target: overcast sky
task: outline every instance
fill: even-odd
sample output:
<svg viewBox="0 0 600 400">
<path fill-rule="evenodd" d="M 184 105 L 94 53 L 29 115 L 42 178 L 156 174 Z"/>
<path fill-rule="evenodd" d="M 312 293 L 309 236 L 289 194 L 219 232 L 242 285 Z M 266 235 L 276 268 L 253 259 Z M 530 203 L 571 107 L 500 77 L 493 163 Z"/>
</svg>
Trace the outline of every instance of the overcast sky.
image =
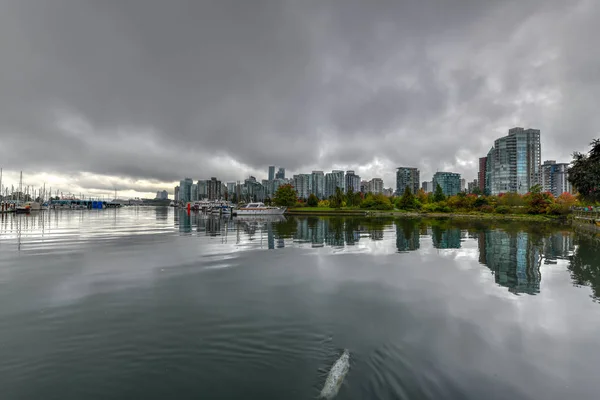
<svg viewBox="0 0 600 400">
<path fill-rule="evenodd" d="M 599 137 L 600 59 L 599 35 L 600 3 L 596 0 L 396 0 L 392 1 L 260 0 L 0 0 L 0 165 L 4 170 L 4 184 L 17 184 L 19 170 L 23 170 L 25 183 L 87 193 L 111 192 L 115 186 L 127 195 L 143 195 L 164 188 L 172 192 L 174 183 L 185 176 L 201 180 L 215 175 L 225 182 L 253 175 L 264 180 L 268 165 L 284 166 L 289 174 L 337 168 L 354 170 L 364 178 L 382 177 L 386 187 L 395 187 L 395 167 L 416 165 L 425 181 L 437 170 L 460 172 L 468 181 L 476 177 L 478 157 L 485 155 L 497 137 L 504 136 L 511 126 L 542 129 L 542 158 L 570 162 L 572 151 L 585 151 L 593 138 Z"/>
</svg>

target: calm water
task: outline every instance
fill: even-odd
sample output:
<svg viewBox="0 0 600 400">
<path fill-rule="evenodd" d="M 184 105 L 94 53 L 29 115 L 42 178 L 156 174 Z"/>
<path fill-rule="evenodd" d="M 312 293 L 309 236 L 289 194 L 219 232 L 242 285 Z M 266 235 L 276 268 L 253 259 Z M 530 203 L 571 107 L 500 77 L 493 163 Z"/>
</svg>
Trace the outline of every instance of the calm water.
<svg viewBox="0 0 600 400">
<path fill-rule="evenodd" d="M 116 210 L 52 211 L 37 215 L 0 217 L 0 398 L 9 399 L 316 399 L 329 368 L 346 347 L 351 351 L 351 369 L 339 393 L 338 399 L 599 399 L 600 393 L 597 364 L 600 359 L 600 244 L 581 235 L 540 225 L 470 223 L 458 225 L 441 221 L 317 218 L 235 221 L 190 215 L 165 208 L 133 208 Z"/>
</svg>

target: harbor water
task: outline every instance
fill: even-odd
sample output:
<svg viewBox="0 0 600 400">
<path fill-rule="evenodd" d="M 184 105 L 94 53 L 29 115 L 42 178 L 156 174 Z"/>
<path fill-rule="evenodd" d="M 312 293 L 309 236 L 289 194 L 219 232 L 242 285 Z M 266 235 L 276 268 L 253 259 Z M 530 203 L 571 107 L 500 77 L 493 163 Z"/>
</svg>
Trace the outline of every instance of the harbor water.
<svg viewBox="0 0 600 400">
<path fill-rule="evenodd" d="M 328 217 L 222 218 L 168 208 L 128 207 L 104 210 L 51 210 L 28 215 L 0 214 L 0 398 L 5 399 L 314 399 L 320 394 L 331 367 L 348 348 L 351 364 L 336 399 L 597 399 L 600 395 L 597 362 L 600 358 L 600 244 L 592 237 L 560 226 L 495 222 Z"/>
</svg>

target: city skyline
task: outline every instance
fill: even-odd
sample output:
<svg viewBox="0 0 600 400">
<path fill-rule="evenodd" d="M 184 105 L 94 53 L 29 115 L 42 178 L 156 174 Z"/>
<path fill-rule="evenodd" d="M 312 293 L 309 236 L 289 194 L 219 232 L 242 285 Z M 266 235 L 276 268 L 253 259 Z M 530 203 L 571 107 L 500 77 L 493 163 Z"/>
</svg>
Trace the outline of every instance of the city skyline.
<svg viewBox="0 0 600 400">
<path fill-rule="evenodd" d="M 402 164 L 420 169 L 421 179 L 429 179 L 437 171 L 457 172 L 470 183 L 476 177 L 479 157 L 485 156 L 493 141 L 515 126 L 534 127 L 542 132 L 543 161 L 570 162 L 573 151 L 585 151 L 597 134 L 600 118 L 594 109 L 599 74 L 596 61 L 585 44 L 594 35 L 600 10 L 593 1 L 550 2 L 541 0 L 494 2 L 469 2 L 453 0 L 442 2 L 340 3 L 324 2 L 253 2 L 251 6 L 230 0 L 185 3 L 156 1 L 98 2 L 91 0 L 48 0 L 42 5 L 26 0 L 6 0 L 0 20 L 3 32 L 0 92 L 0 156 L 6 184 L 17 184 L 19 171 L 24 171 L 24 183 L 35 187 L 49 186 L 74 193 L 103 194 L 118 190 L 123 196 L 153 197 L 158 190 L 171 190 L 183 175 L 218 177 L 224 182 L 242 180 L 249 175 L 263 177 L 269 165 L 285 165 L 287 177 L 316 170 L 352 170 L 363 179 L 382 178 L 386 187 L 393 187 L 395 168 Z"/>
</svg>

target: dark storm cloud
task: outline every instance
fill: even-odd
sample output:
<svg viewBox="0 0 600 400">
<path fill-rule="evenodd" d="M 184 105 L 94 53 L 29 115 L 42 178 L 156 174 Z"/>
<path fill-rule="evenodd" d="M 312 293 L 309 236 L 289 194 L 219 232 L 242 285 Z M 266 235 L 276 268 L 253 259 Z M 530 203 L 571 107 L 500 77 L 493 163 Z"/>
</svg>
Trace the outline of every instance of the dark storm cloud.
<svg viewBox="0 0 600 400">
<path fill-rule="evenodd" d="M 197 178 L 219 175 L 223 180 L 237 179 L 276 163 L 292 170 L 329 169 L 336 165 L 357 169 L 378 160 L 384 165 L 384 178 L 390 187 L 395 166 L 412 164 L 421 168 L 423 180 L 439 169 L 448 168 L 475 177 L 477 157 L 485 155 L 494 140 L 513 125 L 542 128 L 544 157 L 568 161 L 571 151 L 581 149 L 596 135 L 599 118 L 594 109 L 599 86 L 598 52 L 589 42 L 599 31 L 594 22 L 600 13 L 595 1 L 475 0 L 433 1 L 182 1 L 4 0 L 0 17 L 0 160 L 4 168 L 52 171 L 65 174 L 88 173 L 166 183 L 188 175 Z"/>
</svg>

